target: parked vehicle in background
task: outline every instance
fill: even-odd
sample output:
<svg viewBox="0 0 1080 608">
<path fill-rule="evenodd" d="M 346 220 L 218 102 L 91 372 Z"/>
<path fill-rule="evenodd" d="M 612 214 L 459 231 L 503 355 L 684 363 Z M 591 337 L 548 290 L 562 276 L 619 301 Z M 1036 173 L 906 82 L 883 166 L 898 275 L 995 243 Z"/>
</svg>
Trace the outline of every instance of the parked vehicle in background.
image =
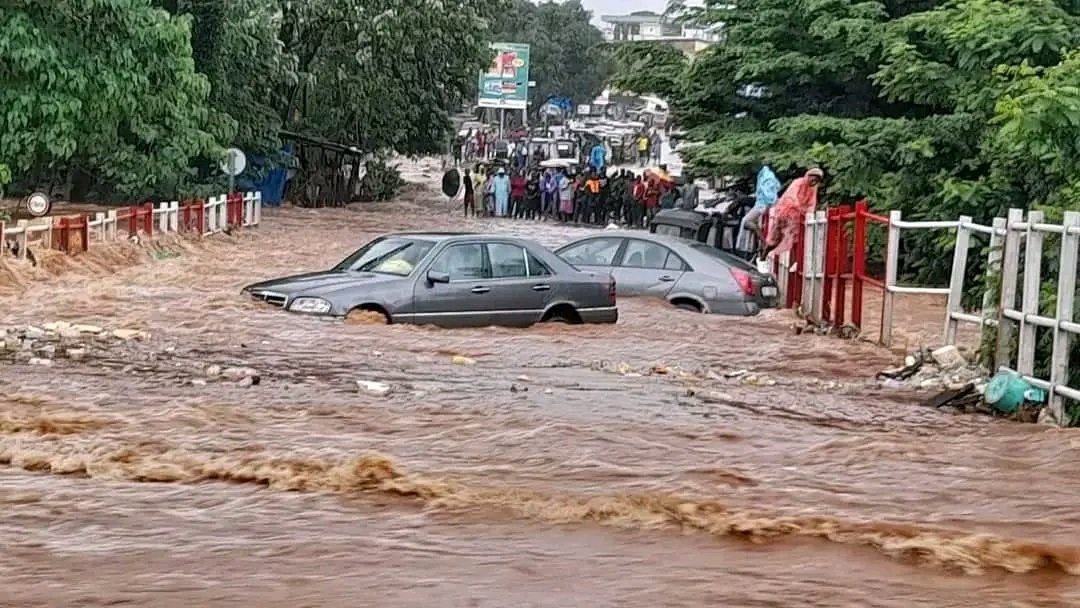
<svg viewBox="0 0 1080 608">
<path fill-rule="evenodd" d="M 750 316 L 777 305 L 778 289 L 774 278 L 770 275 L 759 273 L 753 266 L 733 255 L 702 243 L 664 235 L 633 232 L 612 231 L 576 240 L 558 249 L 556 254 L 580 269 L 601 272 L 610 272 L 614 278 L 619 296 L 646 296 L 662 298 L 678 308 L 704 313 Z"/>
<path fill-rule="evenodd" d="M 591 323 L 616 323 L 618 314 L 614 281 L 607 272 L 592 273 L 576 269 L 535 242 L 511 237 L 437 233 L 391 234 L 371 241 L 330 270 L 266 281 L 245 287 L 243 291 L 260 300 L 292 312 L 329 317 L 343 317 L 355 312 L 377 313 L 387 323 L 412 323 L 456 327 L 498 325 L 525 326 L 540 322 Z"/>
</svg>

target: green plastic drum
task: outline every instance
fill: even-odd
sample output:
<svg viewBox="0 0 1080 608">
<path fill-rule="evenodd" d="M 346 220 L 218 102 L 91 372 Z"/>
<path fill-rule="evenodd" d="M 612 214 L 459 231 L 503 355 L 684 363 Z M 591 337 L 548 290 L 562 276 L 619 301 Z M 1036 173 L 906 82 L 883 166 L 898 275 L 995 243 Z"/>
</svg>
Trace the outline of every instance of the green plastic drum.
<svg viewBox="0 0 1080 608">
<path fill-rule="evenodd" d="M 1032 387 L 1022 377 L 1014 373 L 1002 372 L 995 376 L 987 386 L 985 393 L 985 401 L 992 407 L 1001 412 L 1009 414 L 1014 413 L 1025 402 L 1025 393 Z"/>
</svg>

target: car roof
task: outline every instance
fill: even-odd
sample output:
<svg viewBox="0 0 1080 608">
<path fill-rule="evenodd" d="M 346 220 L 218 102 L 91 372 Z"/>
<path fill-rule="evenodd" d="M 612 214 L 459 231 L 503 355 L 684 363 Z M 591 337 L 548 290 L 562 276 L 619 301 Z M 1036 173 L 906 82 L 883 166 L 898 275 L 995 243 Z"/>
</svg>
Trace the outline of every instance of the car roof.
<svg viewBox="0 0 1080 608">
<path fill-rule="evenodd" d="M 402 237 L 423 239 L 438 242 L 470 240 L 504 240 L 527 243 L 534 243 L 531 239 L 524 238 L 513 235 L 505 234 L 492 234 L 461 232 L 441 232 L 433 231 L 431 232 L 410 232 L 392 233 L 384 235 L 386 237 Z"/>
</svg>

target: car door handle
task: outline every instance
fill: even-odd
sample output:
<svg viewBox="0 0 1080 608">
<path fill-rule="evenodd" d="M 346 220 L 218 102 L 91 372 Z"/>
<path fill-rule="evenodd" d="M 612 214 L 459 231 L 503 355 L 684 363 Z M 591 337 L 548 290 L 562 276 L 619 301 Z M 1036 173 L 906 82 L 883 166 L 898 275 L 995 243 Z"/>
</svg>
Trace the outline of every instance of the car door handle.
<svg viewBox="0 0 1080 608">
<path fill-rule="evenodd" d="M 664 275 L 658 278 L 658 280 L 662 282 L 673 282 L 677 279 L 669 275 Z"/>
<path fill-rule="evenodd" d="M 540 284 L 532 287 L 533 290 L 538 292 L 549 291 L 551 290 L 551 286 L 547 284 Z"/>
<path fill-rule="evenodd" d="M 478 286 L 471 289 L 472 293 L 477 294 L 484 294 L 490 292 L 490 287 Z"/>
</svg>

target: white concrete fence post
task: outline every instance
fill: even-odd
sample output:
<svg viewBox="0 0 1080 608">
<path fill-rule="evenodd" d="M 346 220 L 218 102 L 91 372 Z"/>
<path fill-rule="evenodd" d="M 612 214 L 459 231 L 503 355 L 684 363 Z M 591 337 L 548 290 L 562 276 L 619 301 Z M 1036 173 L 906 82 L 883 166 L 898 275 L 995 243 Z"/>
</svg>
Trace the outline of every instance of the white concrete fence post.
<svg viewBox="0 0 1080 608">
<path fill-rule="evenodd" d="M 179 231 L 180 207 L 179 201 L 171 201 L 168 205 L 168 212 L 167 231 L 175 233 Z"/>
<path fill-rule="evenodd" d="M 883 317 L 882 342 L 887 347 L 891 346 L 895 295 L 893 289 L 897 286 L 898 274 L 898 259 L 900 239 L 900 229 L 898 225 L 902 220 L 902 215 L 899 210 L 890 211 L 888 232 L 885 285 L 883 300 Z"/>
<path fill-rule="evenodd" d="M 1064 400 L 1055 387 L 1067 386 L 1069 382 L 1069 359 L 1072 336 L 1071 332 L 1064 328 L 1062 323 L 1072 323 L 1074 319 L 1074 308 L 1078 263 L 1078 248 L 1080 248 L 1080 212 L 1070 211 L 1064 213 L 1057 291 L 1057 304 L 1050 377 L 1052 388 L 1050 398 L 1050 411 L 1059 425 L 1066 422 L 1064 415 Z"/>
<path fill-rule="evenodd" d="M 219 202 L 217 208 L 217 212 L 218 216 L 217 223 L 218 230 L 225 230 L 228 226 L 228 195 L 223 195 L 219 197 Z"/>
<path fill-rule="evenodd" d="M 261 222 L 262 198 L 261 191 L 256 191 L 254 196 L 253 211 L 253 225 L 258 226 Z"/>
<path fill-rule="evenodd" d="M 1020 334 L 1017 371 L 1026 376 L 1034 376 L 1038 324 L 1029 321 L 1029 315 L 1036 317 L 1039 313 L 1039 303 L 1041 288 L 1041 268 L 1043 253 L 1044 234 L 1040 231 L 1034 230 L 1033 225 L 1044 222 L 1044 213 L 1040 211 L 1031 211 L 1028 215 L 1026 235 L 1024 277 L 1021 304 L 1022 317 L 1020 323 Z"/>
<path fill-rule="evenodd" d="M 813 248 L 815 241 L 814 237 L 816 229 L 813 212 L 808 212 L 804 218 L 803 259 L 803 275 L 800 306 L 805 314 L 809 314 L 811 308 L 810 304 L 812 297 L 814 276 L 813 259 Z"/>
<path fill-rule="evenodd" d="M 17 226 L 20 230 L 19 234 L 17 235 L 19 251 L 19 260 L 25 260 L 27 256 L 28 238 L 28 220 L 17 220 Z"/>
<path fill-rule="evenodd" d="M 216 227 L 217 215 L 216 211 L 217 201 L 217 197 L 209 197 L 204 206 L 204 234 L 211 234 L 216 232 Z"/>
<path fill-rule="evenodd" d="M 162 202 L 155 205 L 154 214 L 156 221 L 156 231 L 160 233 L 168 233 L 169 215 L 168 203 Z"/>
<path fill-rule="evenodd" d="M 1013 327 L 1011 321 L 1005 318 L 1005 312 L 1015 308 L 1020 256 L 1020 234 L 1016 226 L 1024 221 L 1024 211 L 1019 209 L 1010 209 L 1006 222 L 1006 233 L 1003 254 L 1001 288 L 999 311 L 999 322 L 995 363 L 995 368 L 1010 367 Z"/>
<path fill-rule="evenodd" d="M 108 240 L 113 241 L 118 240 L 118 210 L 111 210 L 107 212 L 108 236 Z"/>
<path fill-rule="evenodd" d="M 947 305 L 947 310 L 944 334 L 944 345 L 955 345 L 959 320 L 953 315 L 962 312 L 962 300 L 967 264 L 967 259 L 970 246 L 970 237 L 971 233 L 969 225 L 973 222 L 973 218 L 969 216 L 961 216 L 958 223 Z"/>
<path fill-rule="evenodd" d="M 827 211 L 816 211 L 815 218 L 817 226 L 814 248 L 815 253 L 814 262 L 815 283 L 814 288 L 811 315 L 814 320 L 821 320 L 824 295 L 824 279 L 827 236 L 828 216 Z"/>
</svg>

